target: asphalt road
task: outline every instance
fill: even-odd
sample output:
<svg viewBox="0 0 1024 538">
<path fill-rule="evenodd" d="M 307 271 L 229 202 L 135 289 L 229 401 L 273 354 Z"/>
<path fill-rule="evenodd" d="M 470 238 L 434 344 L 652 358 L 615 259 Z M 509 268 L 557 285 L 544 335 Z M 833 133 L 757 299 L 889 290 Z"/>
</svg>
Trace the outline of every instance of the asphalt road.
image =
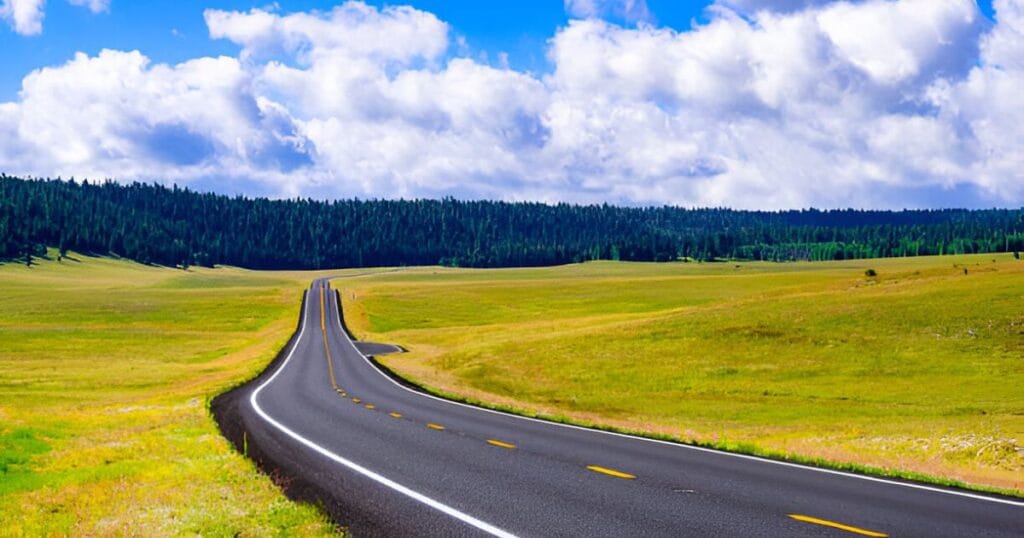
<svg viewBox="0 0 1024 538">
<path fill-rule="evenodd" d="M 861 476 L 521 418 L 438 399 L 402 386 L 378 370 L 359 352 L 343 330 L 337 296 L 325 280 L 317 280 L 308 291 L 297 337 L 263 377 L 237 391 L 239 417 L 249 446 L 254 446 L 286 476 L 294 477 L 357 535 L 470 536 L 474 535 L 571 536 L 1024 536 L 1024 504 L 1020 500 Z"/>
</svg>

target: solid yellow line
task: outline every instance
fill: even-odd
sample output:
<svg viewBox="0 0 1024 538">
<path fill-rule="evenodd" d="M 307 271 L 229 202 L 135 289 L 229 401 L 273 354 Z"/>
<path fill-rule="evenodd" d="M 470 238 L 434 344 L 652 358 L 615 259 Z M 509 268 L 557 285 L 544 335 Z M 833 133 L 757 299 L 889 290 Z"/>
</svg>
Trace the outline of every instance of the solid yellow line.
<svg viewBox="0 0 1024 538">
<path fill-rule="evenodd" d="M 637 477 L 631 474 L 607 468 L 594 465 L 588 465 L 586 469 L 596 472 L 623 479 L 634 479 Z"/>
<path fill-rule="evenodd" d="M 325 294 L 324 289 L 325 288 L 321 287 L 320 292 L 320 305 L 321 309 L 320 316 L 320 322 L 322 331 L 326 331 L 325 322 Z"/>
<path fill-rule="evenodd" d="M 887 538 L 888 534 L 883 533 L 846 525 L 831 521 L 816 518 L 804 515 L 794 514 L 789 514 L 789 518 L 804 522 L 838 529 L 865 536 L 880 538 Z"/>
<path fill-rule="evenodd" d="M 503 448 L 510 449 L 515 449 L 516 445 L 508 443 L 493 439 L 488 439 L 486 442 L 491 445 Z"/>
<path fill-rule="evenodd" d="M 427 423 L 427 427 L 431 429 L 438 430 L 443 430 L 446 428 L 443 426 L 438 424 L 432 423 Z"/>
<path fill-rule="evenodd" d="M 375 406 L 372 404 L 368 404 L 364 407 L 367 409 L 371 409 L 369 410 L 375 409 Z"/>
<path fill-rule="evenodd" d="M 399 413 L 397 412 L 396 412 L 389 413 L 390 416 L 397 419 L 402 417 L 403 416 Z"/>
</svg>

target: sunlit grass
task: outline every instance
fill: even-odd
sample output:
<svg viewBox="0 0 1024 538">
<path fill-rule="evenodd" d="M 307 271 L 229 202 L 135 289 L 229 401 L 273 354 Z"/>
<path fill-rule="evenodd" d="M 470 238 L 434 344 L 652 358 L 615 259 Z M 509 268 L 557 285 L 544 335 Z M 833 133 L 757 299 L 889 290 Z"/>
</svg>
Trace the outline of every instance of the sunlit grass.
<svg viewBox="0 0 1024 538">
<path fill-rule="evenodd" d="M 1024 266 L 1007 254 L 819 263 L 632 264 L 603 262 L 544 269 L 504 270 L 418 270 L 341 283 L 348 321 L 358 335 L 407 346 L 411 353 L 383 358 L 387 366 L 420 383 L 451 394 L 537 413 L 761 453 L 785 454 L 936 477 L 1013 490 L 1024 489 Z M 878 271 L 875 279 L 864 275 L 869 267 Z"/>
<path fill-rule="evenodd" d="M 234 451 L 219 433 L 206 407 L 209 398 L 261 371 L 283 345 L 294 328 L 301 291 L 313 276 L 297 273 L 261 273 L 229 269 L 196 269 L 189 272 L 75 255 L 76 261 L 41 260 L 31 268 L 11 263 L 0 266 L 0 534 L 25 535 L 320 535 L 334 532 L 317 508 L 291 502 L 249 461 Z"/>
<path fill-rule="evenodd" d="M 1005 255 L 825 263 L 638 264 L 601 262 L 553 268 L 490 270 L 423 268 L 341 281 L 348 323 L 362 336 L 406 345 L 412 352 L 386 358 L 389 365 L 418 382 L 453 394 L 535 413 L 755 452 L 785 454 L 912 472 L 1022 490 L 1024 430 L 1024 264 Z M 333 531 L 316 509 L 291 502 L 220 436 L 205 406 L 209 398 L 262 370 L 292 332 L 302 289 L 320 273 L 154 268 L 117 260 L 76 256 L 78 261 L 41 261 L 32 268 L 7 263 L 0 270 L 0 534 L 177 534 L 228 535 L 323 534 Z M 878 278 L 866 278 L 865 269 L 875 268 Z"/>
</svg>

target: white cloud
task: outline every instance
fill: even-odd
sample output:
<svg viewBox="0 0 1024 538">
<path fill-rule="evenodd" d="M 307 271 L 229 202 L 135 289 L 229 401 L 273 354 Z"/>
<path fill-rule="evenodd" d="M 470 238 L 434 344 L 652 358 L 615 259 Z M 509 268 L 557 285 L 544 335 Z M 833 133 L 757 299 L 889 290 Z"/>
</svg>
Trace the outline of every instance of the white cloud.
<svg viewBox="0 0 1024 538">
<path fill-rule="evenodd" d="M 982 59 L 989 67 L 1008 70 L 1024 71 L 1024 3 L 1019 0 L 995 0 L 994 4 L 999 24 L 981 41 Z"/>
<path fill-rule="evenodd" d="M 877 1 L 860 4 L 838 3 L 824 9 L 816 16 L 821 29 L 835 45 L 840 56 L 868 74 L 875 81 L 885 84 L 891 84 L 915 77 L 924 72 L 932 76 L 937 69 L 944 66 L 957 67 L 950 62 L 969 60 L 964 56 L 975 56 L 970 40 L 977 32 L 981 16 L 974 2 L 961 0 L 905 0 L 895 2 Z"/>
<path fill-rule="evenodd" d="M 153 65 L 140 53 L 104 50 L 96 58 L 80 54 L 63 66 L 35 71 L 25 78 L 17 112 L 8 115 L 7 122 L 13 121 L 24 151 L 19 160 L 25 172 L 37 175 L 49 175 L 133 178 L 164 178 L 181 181 L 222 174 L 227 171 L 272 179 L 308 160 L 302 136 L 297 135 L 288 117 L 273 103 L 251 94 L 251 79 L 235 58 L 198 58 L 175 66 Z"/>
<path fill-rule="evenodd" d="M 40 34 L 42 30 L 42 23 L 45 15 L 44 11 L 46 0 L 1 0 L 0 5 L 0 19 L 7 21 L 16 33 L 27 36 Z M 67 0 L 71 5 L 86 7 L 93 13 L 97 13 L 109 10 L 110 0 Z"/>
<path fill-rule="evenodd" d="M 448 26 L 432 14 L 404 6 L 392 6 L 379 9 L 354 1 L 342 4 L 325 13 L 299 13 L 282 16 L 255 8 L 247 13 L 207 10 L 203 13 L 212 37 L 228 39 L 242 46 L 244 56 L 265 58 L 282 56 L 293 57 L 305 64 L 313 63 L 322 57 L 340 54 L 378 62 L 396 62 L 404 66 L 415 60 L 436 60 L 448 47 Z"/>
<path fill-rule="evenodd" d="M 139 52 L 105 51 L 27 75 L 19 101 L 0 105 L 0 169 L 10 173 L 168 180 L 223 190 L 285 196 L 454 196 L 560 201 L 733 206 L 763 208 L 826 206 L 1016 205 L 1024 203 L 1024 38 L 1024 0 L 996 0 L 997 23 L 986 32 L 971 1 L 877 1 L 794 5 L 782 10 L 714 6 L 708 23 L 683 31 L 644 25 L 631 29 L 592 17 L 571 22 L 552 37 L 548 51 L 554 70 L 544 78 L 445 54 L 452 41 L 447 23 L 408 6 L 379 9 L 352 1 L 325 12 L 286 14 L 262 10 L 204 13 L 212 36 L 239 44 L 239 57 L 201 58 L 175 65 L 153 65 Z"/>
<path fill-rule="evenodd" d="M 3 0 L 0 4 L 0 17 L 9 23 L 17 34 L 28 35 L 36 35 L 42 32 L 42 23 L 44 16 L 45 0 Z"/>
<path fill-rule="evenodd" d="M 563 117 L 576 119 L 553 129 L 553 140 L 560 141 L 588 180 L 589 190 L 619 193 L 625 199 L 647 203 L 669 200 L 685 203 L 761 207 L 922 204 L 913 194 L 926 189 L 938 194 L 966 183 L 977 189 L 979 197 L 997 199 L 1005 194 L 971 175 L 968 163 L 975 158 L 950 121 L 935 117 L 926 91 L 938 76 L 964 76 L 971 67 L 963 51 L 975 50 L 980 29 L 972 3 L 838 3 L 788 14 L 759 11 L 750 20 L 718 8 L 709 24 L 684 32 L 646 28 L 628 29 L 597 21 L 575 22 L 554 38 L 551 56 L 557 67 L 549 82 Z"/>
<path fill-rule="evenodd" d="M 98 13 L 108 11 L 110 4 L 110 0 L 68 0 L 69 3 L 73 5 L 87 8 L 93 13 Z"/>
<path fill-rule="evenodd" d="M 541 83 L 525 75 L 480 65 L 468 60 L 453 60 L 443 71 L 406 71 L 391 79 L 378 74 L 362 94 L 354 95 L 355 103 L 336 107 L 332 113 L 319 115 L 305 123 L 306 131 L 337 180 L 356 186 L 355 192 L 367 195 L 437 196 L 452 192 L 475 196 L 506 197 L 509 180 L 528 181 L 531 174 L 530 159 L 538 154 L 543 143 L 545 129 L 539 116 L 546 106 L 546 96 Z M 318 77 L 315 67 L 310 73 L 294 73 L 298 77 Z M 322 96 L 308 94 L 298 98 L 322 101 Z"/>
<path fill-rule="evenodd" d="M 718 0 L 716 4 L 730 8 L 743 13 L 754 14 L 760 12 L 766 12 L 787 13 L 804 9 L 811 7 L 834 3 L 840 0 Z"/>
<path fill-rule="evenodd" d="M 599 18 L 611 16 L 634 22 L 641 21 L 646 22 L 653 18 L 645 0 L 564 0 L 565 9 L 568 14 L 577 18 Z"/>
<path fill-rule="evenodd" d="M 959 135 L 959 144 L 970 148 L 970 158 L 965 164 L 969 176 L 978 184 L 1001 199 L 1024 205 L 1024 152 L 1021 145 L 1024 140 L 1024 63 L 1024 0 L 995 0 L 997 25 L 981 41 L 980 61 L 964 79 L 938 80 L 929 90 L 928 95 L 934 105 L 941 111 L 940 116 Z"/>
</svg>

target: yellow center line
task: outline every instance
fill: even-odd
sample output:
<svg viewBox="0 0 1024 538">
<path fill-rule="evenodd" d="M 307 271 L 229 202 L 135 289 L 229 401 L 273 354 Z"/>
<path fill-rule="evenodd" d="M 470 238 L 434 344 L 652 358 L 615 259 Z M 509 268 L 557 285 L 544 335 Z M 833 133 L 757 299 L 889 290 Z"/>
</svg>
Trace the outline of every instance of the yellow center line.
<svg viewBox="0 0 1024 538">
<path fill-rule="evenodd" d="M 320 292 L 320 322 L 323 341 L 331 385 L 336 391 L 340 391 L 340 387 L 336 381 L 335 373 L 333 367 L 333 362 L 326 334 L 325 309 L 325 288 L 321 285 Z"/>
<path fill-rule="evenodd" d="M 353 397 L 355 398 L 352 398 L 352 402 L 357 404 L 361 402 L 361 399 L 357 398 Z"/>
<path fill-rule="evenodd" d="M 516 445 L 493 439 L 488 439 L 486 442 L 491 445 L 507 449 L 515 449 Z"/>
<path fill-rule="evenodd" d="M 637 477 L 631 474 L 599 466 L 593 465 L 588 465 L 587 468 L 592 471 L 623 479 L 634 479 Z"/>
<path fill-rule="evenodd" d="M 887 538 L 888 534 L 883 533 L 842 524 L 835 522 L 798 514 L 789 514 L 790 518 L 800 521 L 813 524 L 834 528 L 861 535 L 878 538 Z"/>
<path fill-rule="evenodd" d="M 320 320 L 321 330 L 325 332 L 326 331 L 325 322 L 325 292 L 323 286 L 320 289 L 320 308 L 321 306 L 320 315 Z"/>
<path fill-rule="evenodd" d="M 431 429 L 438 430 L 443 430 L 446 428 L 443 426 L 438 424 L 432 423 L 427 423 L 427 427 Z"/>
<path fill-rule="evenodd" d="M 396 412 L 392 412 L 388 414 L 390 416 L 397 419 L 402 417 L 402 415 L 400 413 Z"/>
<path fill-rule="evenodd" d="M 372 404 L 366 404 L 365 408 L 370 410 L 375 409 L 375 406 Z"/>
</svg>

